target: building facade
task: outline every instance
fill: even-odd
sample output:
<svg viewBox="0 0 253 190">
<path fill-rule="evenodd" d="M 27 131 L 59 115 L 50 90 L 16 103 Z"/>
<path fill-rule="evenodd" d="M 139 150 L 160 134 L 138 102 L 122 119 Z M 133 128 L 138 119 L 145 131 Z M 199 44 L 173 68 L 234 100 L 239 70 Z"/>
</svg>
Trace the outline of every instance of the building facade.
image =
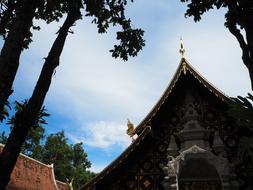
<svg viewBox="0 0 253 190">
<path fill-rule="evenodd" d="M 83 190 L 235 190 L 239 188 L 233 163 L 228 158 L 229 151 L 226 150 L 225 142 L 228 137 L 224 131 L 229 130 L 231 122 L 226 113 L 229 98 L 213 86 L 192 67 L 183 56 L 173 78 L 160 99 L 143 121 L 138 125 L 134 131 L 138 136 L 126 150 L 115 160 L 93 179 L 81 188 Z"/>
</svg>

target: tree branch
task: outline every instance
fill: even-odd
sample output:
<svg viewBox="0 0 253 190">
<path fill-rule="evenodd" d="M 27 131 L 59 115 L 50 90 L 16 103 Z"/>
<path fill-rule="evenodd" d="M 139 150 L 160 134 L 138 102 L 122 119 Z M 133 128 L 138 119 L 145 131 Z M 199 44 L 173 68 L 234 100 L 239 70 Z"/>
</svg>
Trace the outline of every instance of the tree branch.
<svg viewBox="0 0 253 190">
<path fill-rule="evenodd" d="M 242 25 L 242 23 L 238 23 L 238 21 L 240 17 L 239 9 L 236 3 L 237 2 L 232 2 L 229 0 L 227 2 L 226 0 L 228 7 L 228 11 L 226 15 L 226 20 L 225 25 L 229 30 L 236 38 L 242 50 L 242 59 L 246 67 L 249 69 L 250 65 L 249 62 L 250 54 L 249 56 L 248 46 L 245 40 L 243 34 L 242 36 L 241 30 L 237 28 L 237 24 Z"/>
<path fill-rule="evenodd" d="M 248 47 L 245 41 L 243 36 L 238 28 L 234 25 L 229 25 L 228 28 L 230 32 L 234 35 L 239 43 L 240 46 L 242 50 L 242 57 L 243 61 L 247 68 L 249 68 L 248 59 L 249 61 L 249 56 Z"/>
</svg>

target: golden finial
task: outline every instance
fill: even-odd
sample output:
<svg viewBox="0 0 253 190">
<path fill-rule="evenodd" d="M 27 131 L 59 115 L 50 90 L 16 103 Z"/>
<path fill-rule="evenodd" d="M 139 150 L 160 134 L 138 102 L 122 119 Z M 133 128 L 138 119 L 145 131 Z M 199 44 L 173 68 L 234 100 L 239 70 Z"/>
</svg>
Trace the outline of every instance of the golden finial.
<svg viewBox="0 0 253 190">
<path fill-rule="evenodd" d="M 134 126 L 129 119 L 126 120 L 128 120 L 127 125 L 128 128 L 126 132 L 132 139 L 132 141 L 136 140 L 134 138 L 135 133 L 136 135 Z"/>
<path fill-rule="evenodd" d="M 181 58 L 181 63 L 183 67 L 183 72 L 185 75 L 187 71 L 186 70 L 186 63 L 184 59 L 183 60 L 184 57 L 185 49 L 184 49 L 182 37 L 180 37 L 180 50 L 179 51 L 181 55 L 182 60 Z"/>
<path fill-rule="evenodd" d="M 180 48 L 179 52 L 181 55 L 183 59 L 185 51 L 185 50 L 183 46 L 183 41 L 181 36 L 180 38 Z"/>
</svg>

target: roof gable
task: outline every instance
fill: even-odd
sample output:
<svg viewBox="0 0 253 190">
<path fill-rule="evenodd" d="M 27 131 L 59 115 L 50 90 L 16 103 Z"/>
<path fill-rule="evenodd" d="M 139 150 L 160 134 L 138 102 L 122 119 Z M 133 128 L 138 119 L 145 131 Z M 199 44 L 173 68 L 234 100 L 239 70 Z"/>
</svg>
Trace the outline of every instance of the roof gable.
<svg viewBox="0 0 253 190">
<path fill-rule="evenodd" d="M 66 189 L 66 183 L 60 182 L 55 180 L 54 171 L 53 165 L 47 165 L 43 163 L 25 155 L 21 153 L 20 153 L 12 173 L 10 181 L 7 186 L 5 190 L 22 189 L 27 189 L 48 190 L 46 189 L 55 190 L 59 190 Z M 1 153 L 4 146 L 3 144 L 0 144 L 0 153 Z M 61 186 L 57 187 L 59 183 Z"/>
<path fill-rule="evenodd" d="M 224 102 L 228 100 L 230 98 L 227 96 L 213 85 L 206 79 L 194 69 L 194 67 L 190 65 L 190 64 L 183 56 L 180 61 L 179 65 L 171 81 L 158 101 L 153 107 L 146 117 L 139 124 L 136 129 L 137 133 L 139 133 L 143 128 L 144 127 L 149 124 L 152 118 L 156 115 L 158 111 L 164 103 L 169 97 L 173 91 L 180 77 L 184 75 L 190 75 L 192 76 L 207 90 Z"/>
<path fill-rule="evenodd" d="M 180 61 L 180 63 L 171 81 L 159 100 L 149 113 L 143 120 L 136 128 L 136 132 L 139 134 L 136 140 L 117 158 L 99 174 L 89 182 L 80 189 L 84 190 L 88 190 L 94 188 L 99 181 L 103 180 L 106 176 L 110 174 L 114 169 L 118 168 L 120 164 L 124 161 L 129 158 L 129 155 L 134 154 L 134 150 L 143 142 L 145 138 L 146 140 L 148 135 L 151 131 L 150 123 L 152 119 L 156 115 L 167 99 L 169 99 L 172 93 L 177 85 L 180 78 L 187 75 L 191 76 L 197 80 L 201 86 L 202 86 L 208 91 L 215 97 L 219 98 L 222 102 L 226 102 L 229 98 L 216 88 L 202 76 L 190 65 L 184 57 Z"/>
</svg>

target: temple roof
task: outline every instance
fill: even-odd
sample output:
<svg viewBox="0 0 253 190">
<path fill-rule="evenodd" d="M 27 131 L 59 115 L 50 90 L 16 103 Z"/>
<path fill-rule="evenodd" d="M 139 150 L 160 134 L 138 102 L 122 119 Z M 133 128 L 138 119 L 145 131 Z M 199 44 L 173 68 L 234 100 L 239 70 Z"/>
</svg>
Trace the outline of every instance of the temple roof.
<svg viewBox="0 0 253 190">
<path fill-rule="evenodd" d="M 171 93 L 176 85 L 180 76 L 185 75 L 191 75 L 202 85 L 215 96 L 217 97 L 223 101 L 226 101 L 230 98 L 222 92 L 213 85 L 199 73 L 195 70 L 193 66 L 191 66 L 189 62 L 183 57 L 182 57 L 180 61 L 179 65 L 171 81 L 165 90 L 161 97 L 155 105 L 148 114 L 140 123 L 136 128 L 137 132 L 139 131 L 150 122 L 151 119 L 155 116 L 157 112 L 164 103 Z"/>
<path fill-rule="evenodd" d="M 180 77 L 181 76 L 186 75 L 190 75 L 194 77 L 200 84 L 212 94 L 223 102 L 226 102 L 230 98 L 216 88 L 208 81 L 202 76 L 190 65 L 186 59 L 182 56 L 178 67 L 171 81 L 168 86 L 165 90 L 161 97 L 145 118 L 144 118 L 136 128 L 135 130 L 138 135 L 137 139 L 129 145 L 129 147 L 117 158 L 93 179 L 82 187 L 81 190 L 88 190 L 93 188 L 97 183 L 114 170 L 124 161 L 129 157 L 136 147 L 138 147 L 146 137 L 151 132 L 152 128 L 152 126 L 150 126 L 151 121 L 160 109 L 164 103 L 169 97 L 173 91 Z"/>
<path fill-rule="evenodd" d="M 11 179 L 6 188 L 6 190 L 23 189 L 27 189 L 48 190 L 65 190 L 66 188 L 66 183 L 61 182 L 55 180 L 53 165 L 47 165 L 34 159 L 22 154 L 20 154 L 18 158 L 15 166 L 11 175 Z M 0 144 L 0 152 L 1 152 L 4 146 L 3 144 Z"/>
</svg>

